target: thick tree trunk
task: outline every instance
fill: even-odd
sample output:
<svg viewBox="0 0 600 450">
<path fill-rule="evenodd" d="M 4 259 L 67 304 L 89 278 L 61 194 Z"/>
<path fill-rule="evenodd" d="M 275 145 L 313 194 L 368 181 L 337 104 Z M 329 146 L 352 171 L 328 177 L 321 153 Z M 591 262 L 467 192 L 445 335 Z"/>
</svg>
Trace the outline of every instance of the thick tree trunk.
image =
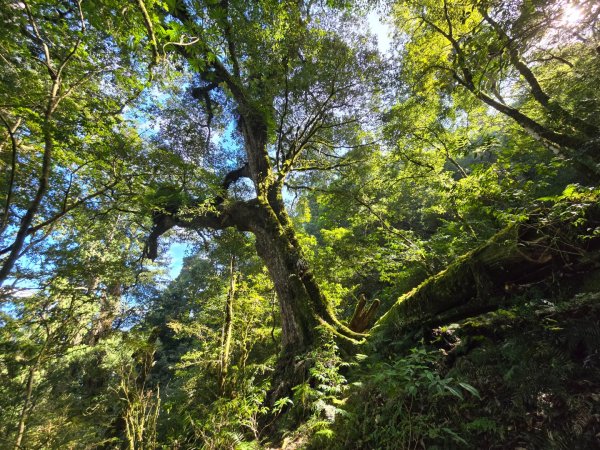
<svg viewBox="0 0 600 450">
<path fill-rule="evenodd" d="M 506 297 L 534 283 L 541 282 L 550 277 L 575 273 L 590 266 L 597 266 L 600 261 L 600 238 L 592 233 L 600 224 L 600 209 L 590 205 L 586 215 L 586 224 L 577 226 L 569 221 L 551 223 L 543 213 L 525 223 L 512 225 L 496 235 L 487 243 L 460 258 L 445 270 L 429 279 L 408 293 L 400 297 L 392 307 L 376 324 L 371 333 L 370 342 L 382 347 L 410 330 L 425 326 L 429 327 L 464 319 L 497 308 L 506 301 Z"/>
<path fill-rule="evenodd" d="M 267 195 L 257 195 L 257 199 L 248 201 L 217 205 L 218 211 L 197 216 L 180 216 L 176 213 L 161 214 L 154 217 L 155 225 L 148 242 L 149 254 L 153 256 L 157 237 L 174 226 L 196 229 L 205 227 L 219 229 L 233 227 L 244 232 L 250 232 L 255 235 L 257 252 L 265 264 L 273 281 L 280 305 L 282 322 L 282 345 L 284 353 L 297 354 L 310 347 L 314 340 L 317 327 L 321 325 L 327 328 L 343 343 L 353 345 L 355 339 L 362 339 L 364 335 L 352 331 L 337 320 L 313 275 L 305 258 L 292 225 L 283 207 L 283 202 L 275 203 L 276 209 L 266 200 Z"/>
<path fill-rule="evenodd" d="M 241 231 L 254 233 L 256 240 L 256 250 L 268 269 L 279 300 L 282 323 L 282 353 L 279 366 L 287 370 L 277 370 L 275 379 L 281 378 L 289 389 L 294 383 L 296 375 L 307 371 L 292 369 L 284 362 L 295 361 L 297 356 L 308 350 L 316 341 L 319 326 L 327 328 L 342 341 L 352 344 L 365 335 L 353 332 L 337 321 L 311 272 L 286 211 L 281 192 L 284 180 L 293 168 L 294 162 L 328 113 L 330 97 L 306 113 L 303 129 L 302 144 L 297 142 L 281 154 L 282 164 L 273 167 L 268 147 L 275 133 L 276 97 L 281 94 L 277 83 L 286 81 L 287 74 L 276 74 L 274 81 L 266 83 L 262 69 L 249 64 L 242 73 L 230 27 L 225 27 L 223 36 L 230 46 L 226 64 L 218 58 L 207 58 L 209 46 L 179 47 L 179 51 L 184 57 L 205 59 L 206 67 L 198 73 L 204 84 L 194 90 L 192 95 L 205 100 L 211 118 L 209 91 L 220 88 L 235 104 L 237 130 L 242 139 L 245 156 L 244 166 L 227 174 L 221 184 L 222 192 L 213 202 L 214 210 L 192 218 L 179 217 L 176 210 L 172 213 L 156 215 L 146 255 L 156 257 L 156 239 L 167 230 L 177 225 L 189 228 L 221 228 L 234 227 Z M 227 201 L 227 189 L 241 177 L 251 179 L 256 197 L 247 201 Z M 194 11 L 181 4 L 173 14 L 184 24 L 194 26 Z M 225 7 L 225 17 L 229 14 Z"/>
<path fill-rule="evenodd" d="M 259 211 L 260 219 L 256 222 L 260 225 L 251 228 L 255 236 L 257 252 L 267 267 L 279 301 L 282 326 L 282 349 L 274 375 L 271 390 L 268 395 L 267 404 L 271 405 L 279 398 L 290 395 L 292 387 L 304 382 L 308 378 L 311 359 L 302 357 L 318 344 L 320 335 L 331 333 L 342 348 L 347 351 L 353 351 L 357 342 L 366 335 L 355 332 L 343 325 L 335 318 L 325 297 L 321 292 L 305 258 L 285 211 L 281 210 L 279 216 L 267 204 Z"/>
<path fill-rule="evenodd" d="M 305 258 L 291 222 L 285 211 L 280 195 L 278 194 L 270 196 L 270 203 L 262 206 L 259 211 L 260 219 L 257 227 L 252 227 L 252 231 L 255 235 L 257 252 L 269 270 L 280 304 L 283 331 L 282 344 L 284 353 L 297 353 L 309 348 L 314 341 L 317 327 L 324 326 L 340 339 L 350 341 L 364 337 L 359 333 L 354 332 L 339 322 L 315 279 L 308 262 Z"/>
<path fill-rule="evenodd" d="M 315 329 L 319 324 L 318 315 L 313 306 L 313 301 L 301 280 L 303 263 L 302 258 L 295 254 L 295 249 L 282 237 L 276 240 L 272 239 L 269 233 L 264 230 L 258 230 L 256 234 L 256 246 L 258 254 L 265 263 L 275 287 L 280 306 L 280 311 L 282 319 L 282 347 L 284 353 L 295 353 L 300 352 L 308 348 L 314 340 Z"/>
<path fill-rule="evenodd" d="M 263 113 L 252 108 L 240 99 L 240 115 L 239 128 L 244 138 L 249 174 L 254 184 L 257 200 L 254 219 L 251 224 L 246 224 L 256 237 L 256 247 L 269 272 L 279 299 L 282 322 L 282 343 L 283 355 L 301 353 L 310 347 L 314 341 L 319 324 L 326 326 L 340 337 L 355 338 L 361 337 L 337 321 L 318 285 L 305 258 L 291 222 L 287 214 L 281 192 L 281 184 L 273 173 L 267 150 L 267 122 Z"/>
</svg>

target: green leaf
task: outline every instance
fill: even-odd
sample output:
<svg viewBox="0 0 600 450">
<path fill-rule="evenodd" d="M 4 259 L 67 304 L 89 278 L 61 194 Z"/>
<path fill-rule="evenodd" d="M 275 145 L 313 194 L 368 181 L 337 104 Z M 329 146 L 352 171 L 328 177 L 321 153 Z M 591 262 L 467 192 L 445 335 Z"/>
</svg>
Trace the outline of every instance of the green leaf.
<svg viewBox="0 0 600 450">
<path fill-rule="evenodd" d="M 459 385 L 464 389 L 474 396 L 480 399 L 481 398 L 479 393 L 477 389 L 471 385 L 467 383 L 463 382 L 458 382 Z"/>
</svg>

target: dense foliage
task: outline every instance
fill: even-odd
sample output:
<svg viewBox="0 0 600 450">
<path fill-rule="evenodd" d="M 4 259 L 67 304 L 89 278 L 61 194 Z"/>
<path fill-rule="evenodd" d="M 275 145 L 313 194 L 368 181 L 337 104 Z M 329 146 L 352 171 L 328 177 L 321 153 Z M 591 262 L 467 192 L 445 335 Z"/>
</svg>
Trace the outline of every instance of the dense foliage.
<svg viewBox="0 0 600 450">
<path fill-rule="evenodd" d="M 408 1 L 144 0 L 1 0 L 0 13 L 0 448 L 254 449 L 263 448 L 593 448 L 600 432 L 599 328 L 600 148 L 600 6 L 592 0 L 412 0 Z"/>
</svg>

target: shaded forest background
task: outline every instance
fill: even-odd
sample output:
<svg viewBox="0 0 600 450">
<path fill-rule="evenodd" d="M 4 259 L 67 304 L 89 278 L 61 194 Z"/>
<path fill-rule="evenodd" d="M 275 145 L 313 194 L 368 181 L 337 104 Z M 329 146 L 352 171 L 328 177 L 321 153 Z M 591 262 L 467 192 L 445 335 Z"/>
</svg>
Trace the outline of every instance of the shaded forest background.
<svg viewBox="0 0 600 450">
<path fill-rule="evenodd" d="M 600 207 L 600 6 L 594 1 L 534 0 L 287 1 L 261 0 L 0 1 L 0 56 L 0 448 L 45 448 L 212 449 L 305 448 L 596 448 L 600 434 Z M 388 51 L 382 52 L 368 23 L 376 15 L 391 33 Z M 181 273 L 172 279 L 169 252 L 175 244 L 187 248 Z"/>
</svg>

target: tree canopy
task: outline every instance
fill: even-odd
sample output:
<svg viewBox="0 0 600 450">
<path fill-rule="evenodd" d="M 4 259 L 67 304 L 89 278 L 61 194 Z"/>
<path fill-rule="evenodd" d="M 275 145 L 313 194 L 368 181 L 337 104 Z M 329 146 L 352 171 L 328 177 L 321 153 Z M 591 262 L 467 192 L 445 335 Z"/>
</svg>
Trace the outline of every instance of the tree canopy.
<svg viewBox="0 0 600 450">
<path fill-rule="evenodd" d="M 599 7 L 594 1 L 532 0 L 355 1 L 113 0 L 3 0 L 0 10 L 0 192 L 0 446 L 10 448 L 257 448 L 266 443 L 311 436 L 313 448 L 343 448 L 319 444 L 343 409 L 349 366 L 387 352 L 384 345 L 419 328 L 448 324 L 441 320 L 496 309 L 526 290 L 592 270 L 599 230 L 596 210 L 600 164 L 600 48 Z M 412 349 L 383 371 L 413 398 L 418 394 L 439 402 L 479 395 L 476 388 L 435 371 L 436 358 L 431 351 Z M 438 436 L 407 436 L 405 448 L 439 444 L 446 437 L 457 445 L 467 441 L 449 427 L 433 427 Z M 354 448 L 387 448 L 394 439 L 373 434 Z M 488 301 L 462 308 L 471 296 Z M 377 41 L 390 40 L 389 50 L 382 53 Z"/>
</svg>

